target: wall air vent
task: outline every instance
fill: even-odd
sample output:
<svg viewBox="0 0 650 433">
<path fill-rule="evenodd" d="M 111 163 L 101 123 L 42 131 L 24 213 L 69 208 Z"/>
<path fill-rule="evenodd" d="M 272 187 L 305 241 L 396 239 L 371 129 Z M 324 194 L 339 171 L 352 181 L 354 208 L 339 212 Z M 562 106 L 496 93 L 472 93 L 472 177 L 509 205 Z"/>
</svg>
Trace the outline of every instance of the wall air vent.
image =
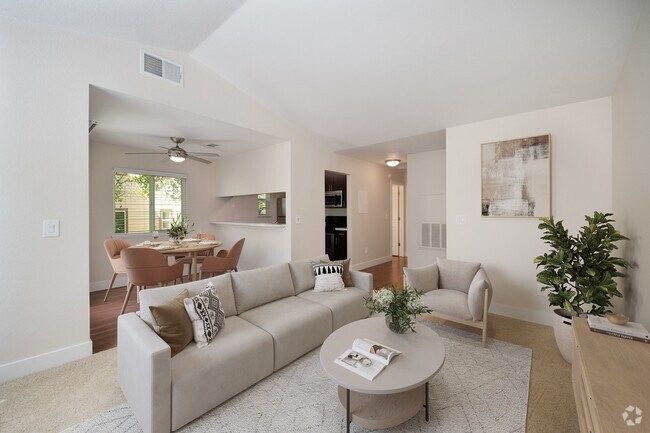
<svg viewBox="0 0 650 433">
<path fill-rule="evenodd" d="M 183 66 L 169 61 L 143 50 L 141 52 L 141 64 L 140 71 L 145 74 L 152 75 L 180 86 L 183 86 Z"/>
<path fill-rule="evenodd" d="M 422 223 L 421 227 L 420 248 L 433 248 L 446 249 L 447 243 L 446 224 L 434 223 Z"/>
</svg>

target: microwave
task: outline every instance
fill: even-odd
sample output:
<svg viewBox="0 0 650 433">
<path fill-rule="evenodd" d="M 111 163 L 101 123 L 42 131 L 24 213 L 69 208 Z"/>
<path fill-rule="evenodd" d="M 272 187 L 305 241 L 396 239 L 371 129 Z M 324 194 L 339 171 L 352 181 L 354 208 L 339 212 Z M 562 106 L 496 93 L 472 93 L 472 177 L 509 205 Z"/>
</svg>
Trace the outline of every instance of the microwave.
<svg viewBox="0 0 650 433">
<path fill-rule="evenodd" d="M 343 195 L 343 191 L 339 190 L 334 191 L 329 191 L 325 192 L 325 208 L 341 208 L 345 207 L 344 197 Z"/>
</svg>

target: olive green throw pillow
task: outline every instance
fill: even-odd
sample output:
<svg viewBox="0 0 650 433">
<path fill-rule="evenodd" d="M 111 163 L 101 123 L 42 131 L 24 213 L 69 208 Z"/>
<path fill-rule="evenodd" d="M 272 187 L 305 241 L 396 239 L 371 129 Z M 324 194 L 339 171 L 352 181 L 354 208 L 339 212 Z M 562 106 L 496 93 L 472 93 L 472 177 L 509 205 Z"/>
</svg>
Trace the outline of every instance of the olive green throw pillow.
<svg viewBox="0 0 650 433">
<path fill-rule="evenodd" d="M 170 347 L 172 357 L 180 352 L 192 341 L 193 337 L 192 323 L 185 309 L 183 300 L 189 297 L 189 291 L 185 289 L 173 299 L 161 305 L 155 306 L 149 306 L 150 311 L 156 323 L 159 335 Z"/>
<path fill-rule="evenodd" d="M 344 260 L 332 261 L 321 260 L 321 263 L 335 263 L 343 266 L 342 279 L 345 287 L 353 287 L 354 285 L 351 278 L 350 269 L 350 263 L 351 259 L 349 258 Z"/>
</svg>

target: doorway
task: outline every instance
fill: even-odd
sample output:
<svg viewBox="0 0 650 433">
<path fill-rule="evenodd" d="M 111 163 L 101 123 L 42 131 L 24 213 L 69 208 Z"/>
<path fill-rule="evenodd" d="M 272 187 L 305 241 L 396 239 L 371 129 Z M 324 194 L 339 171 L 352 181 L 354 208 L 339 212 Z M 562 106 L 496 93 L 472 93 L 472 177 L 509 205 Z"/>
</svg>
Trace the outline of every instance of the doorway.
<svg viewBox="0 0 650 433">
<path fill-rule="evenodd" d="M 391 255 L 400 257 L 405 255 L 405 205 L 404 201 L 405 197 L 403 184 L 391 184 Z"/>
</svg>

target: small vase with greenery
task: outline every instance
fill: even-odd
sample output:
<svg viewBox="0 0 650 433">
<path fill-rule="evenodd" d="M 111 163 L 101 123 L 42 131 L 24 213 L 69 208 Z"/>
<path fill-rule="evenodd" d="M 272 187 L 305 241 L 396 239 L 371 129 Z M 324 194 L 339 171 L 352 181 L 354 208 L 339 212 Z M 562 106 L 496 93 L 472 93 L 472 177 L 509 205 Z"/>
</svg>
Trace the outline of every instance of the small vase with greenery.
<svg viewBox="0 0 650 433">
<path fill-rule="evenodd" d="M 391 331 L 398 333 L 403 333 L 409 330 L 414 331 L 415 317 L 420 314 L 429 313 L 432 311 L 424 306 L 420 300 L 422 293 L 413 288 L 407 286 L 399 292 L 394 286 L 382 288 L 375 292 L 374 296 L 366 298 L 366 304 L 372 314 L 381 313 L 385 313 L 386 324 Z"/>
<path fill-rule="evenodd" d="M 190 224 L 188 219 L 184 215 L 180 214 L 174 219 L 170 223 L 170 225 L 167 231 L 170 239 L 178 243 L 193 229 L 194 224 L 192 223 Z"/>
<path fill-rule="evenodd" d="M 627 268 L 630 264 L 625 260 L 611 255 L 616 248 L 615 242 L 628 239 L 616 230 L 612 224 L 611 213 L 594 212 L 593 217 L 585 216 L 586 223 L 574 237 L 563 226 L 562 221 L 555 222 L 552 218 L 543 218 L 539 227 L 544 233 L 542 239 L 551 246 L 551 251 L 535 258 L 534 263 L 543 268 L 537 275 L 537 281 L 543 284 L 542 291 L 549 291 L 548 297 L 550 306 L 558 306 L 566 310 L 577 314 L 584 313 L 584 305 L 589 304 L 588 314 L 601 315 L 610 312 L 608 308 L 612 306 L 610 301 L 612 297 L 623 297 L 617 288 L 615 278 L 626 275 L 617 268 Z"/>
</svg>

